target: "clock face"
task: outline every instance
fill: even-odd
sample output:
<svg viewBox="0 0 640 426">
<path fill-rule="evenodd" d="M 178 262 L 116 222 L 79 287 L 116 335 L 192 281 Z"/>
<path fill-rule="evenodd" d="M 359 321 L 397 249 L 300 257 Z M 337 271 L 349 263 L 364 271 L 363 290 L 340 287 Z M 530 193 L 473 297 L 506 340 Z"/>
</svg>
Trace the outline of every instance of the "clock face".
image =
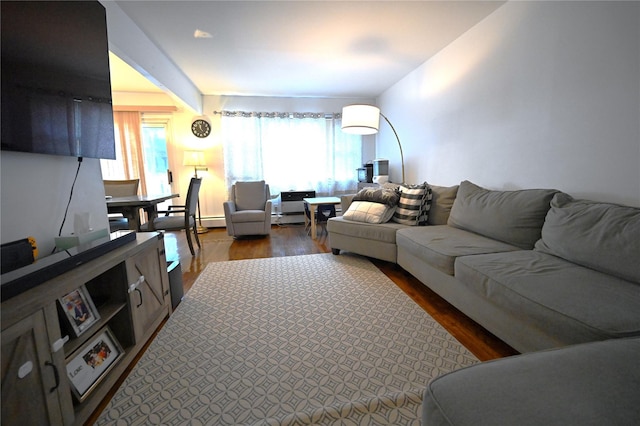
<svg viewBox="0 0 640 426">
<path fill-rule="evenodd" d="M 197 119 L 193 121 L 191 128 L 192 132 L 195 136 L 200 138 L 204 138 L 208 136 L 211 131 L 211 127 L 209 123 L 205 120 L 201 119 Z"/>
</svg>

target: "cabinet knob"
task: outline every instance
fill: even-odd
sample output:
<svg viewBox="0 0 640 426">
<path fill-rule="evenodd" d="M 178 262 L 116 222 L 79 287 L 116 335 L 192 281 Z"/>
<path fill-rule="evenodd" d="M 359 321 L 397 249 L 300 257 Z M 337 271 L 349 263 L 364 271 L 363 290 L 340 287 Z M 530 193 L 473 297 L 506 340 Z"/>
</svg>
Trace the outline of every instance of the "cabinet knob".
<svg viewBox="0 0 640 426">
<path fill-rule="evenodd" d="M 23 378 L 30 374 L 33 369 L 33 363 L 30 361 L 28 361 L 19 367 L 18 372 L 18 378 L 22 379 Z"/>
<path fill-rule="evenodd" d="M 137 287 L 145 281 L 145 277 L 142 275 L 141 275 L 136 282 L 129 284 L 128 291 L 128 293 L 131 293 L 137 289 Z"/>
<path fill-rule="evenodd" d="M 58 351 L 63 347 L 65 343 L 69 341 L 69 337 L 68 334 L 52 343 L 51 348 L 52 353 L 54 353 Z"/>
</svg>

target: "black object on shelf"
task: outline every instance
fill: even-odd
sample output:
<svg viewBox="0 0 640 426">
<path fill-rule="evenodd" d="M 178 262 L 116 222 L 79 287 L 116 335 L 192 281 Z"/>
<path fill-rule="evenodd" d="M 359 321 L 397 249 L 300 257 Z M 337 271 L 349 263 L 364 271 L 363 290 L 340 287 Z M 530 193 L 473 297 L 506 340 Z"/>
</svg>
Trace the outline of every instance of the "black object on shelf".
<svg viewBox="0 0 640 426">
<path fill-rule="evenodd" d="M 7 273 L 33 263 L 36 257 L 37 250 L 35 240 L 31 237 L 14 241 L 0 245 L 1 273 Z"/>
<path fill-rule="evenodd" d="M 7 273 L 1 276 L 0 298 L 2 302 L 58 276 L 87 262 L 103 255 L 136 239 L 136 233 L 132 231 L 116 231 L 108 236 L 77 247 L 71 248 L 40 259 L 34 263 Z"/>
</svg>

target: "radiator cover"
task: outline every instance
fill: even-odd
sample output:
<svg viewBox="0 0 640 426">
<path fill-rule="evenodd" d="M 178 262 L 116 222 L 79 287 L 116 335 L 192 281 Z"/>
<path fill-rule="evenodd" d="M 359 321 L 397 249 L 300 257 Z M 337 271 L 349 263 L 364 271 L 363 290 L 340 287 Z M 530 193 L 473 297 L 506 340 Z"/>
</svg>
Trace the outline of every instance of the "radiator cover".
<svg viewBox="0 0 640 426">
<path fill-rule="evenodd" d="M 295 213 L 304 213 L 304 203 L 302 200 L 305 198 L 312 198 L 316 196 L 316 192 L 313 190 L 308 191 L 291 191 L 281 192 L 280 196 L 281 200 L 280 205 L 282 214 Z"/>
</svg>

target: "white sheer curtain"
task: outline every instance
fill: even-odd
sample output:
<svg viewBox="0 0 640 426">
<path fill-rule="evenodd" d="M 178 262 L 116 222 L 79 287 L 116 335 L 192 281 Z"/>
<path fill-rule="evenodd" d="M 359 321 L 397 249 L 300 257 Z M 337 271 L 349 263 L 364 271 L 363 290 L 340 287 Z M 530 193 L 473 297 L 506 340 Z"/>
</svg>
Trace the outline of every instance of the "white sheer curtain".
<svg viewBox="0 0 640 426">
<path fill-rule="evenodd" d="M 227 188 L 236 181 L 264 179 L 270 186 L 272 194 L 290 190 L 315 190 L 318 196 L 354 192 L 357 188 L 357 174 L 356 169 L 362 165 L 362 137 L 341 132 L 339 116 L 313 113 L 258 113 L 221 111 L 221 129 L 224 148 L 225 174 Z"/>
</svg>

